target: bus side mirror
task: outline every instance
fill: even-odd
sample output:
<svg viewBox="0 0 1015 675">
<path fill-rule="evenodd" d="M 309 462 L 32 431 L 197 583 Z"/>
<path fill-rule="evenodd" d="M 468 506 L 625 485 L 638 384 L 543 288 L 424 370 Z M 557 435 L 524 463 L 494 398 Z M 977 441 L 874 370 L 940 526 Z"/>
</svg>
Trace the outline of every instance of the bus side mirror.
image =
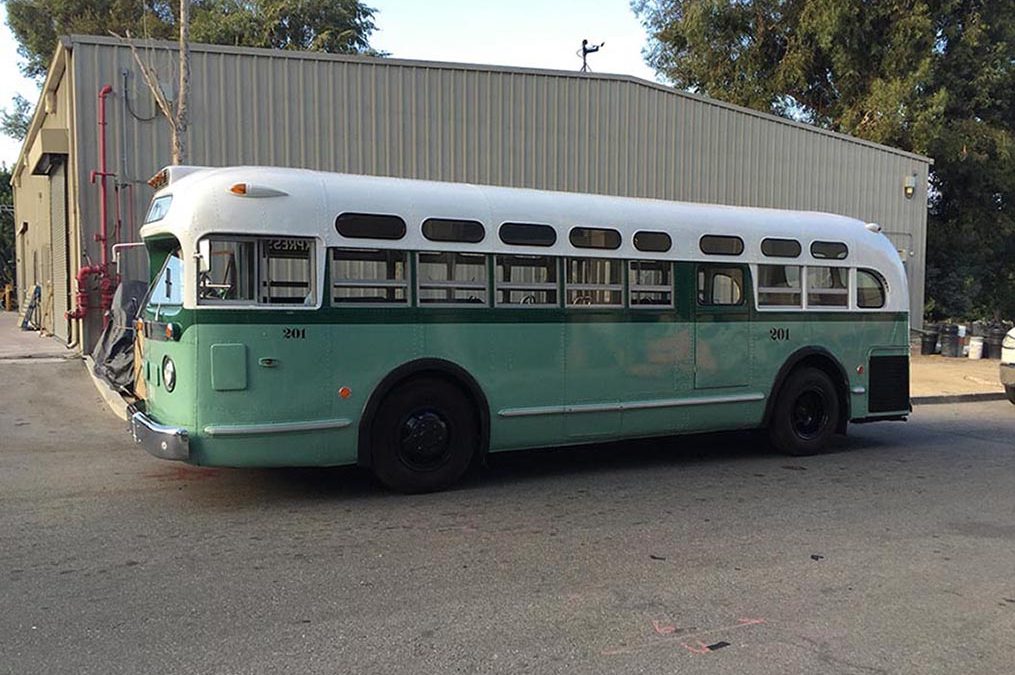
<svg viewBox="0 0 1015 675">
<path fill-rule="evenodd" d="M 198 252 L 197 254 L 199 271 L 203 273 L 209 272 L 211 269 L 211 262 L 210 241 L 207 239 L 203 239 L 198 242 Z"/>
</svg>

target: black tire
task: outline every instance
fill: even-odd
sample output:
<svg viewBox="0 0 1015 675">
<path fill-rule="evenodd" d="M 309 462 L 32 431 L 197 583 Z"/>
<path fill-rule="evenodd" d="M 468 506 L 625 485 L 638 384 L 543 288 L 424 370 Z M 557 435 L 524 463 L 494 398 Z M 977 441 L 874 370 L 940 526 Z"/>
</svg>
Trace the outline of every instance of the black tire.
<svg viewBox="0 0 1015 675">
<path fill-rule="evenodd" d="M 778 450 L 792 456 L 803 456 L 816 454 L 824 449 L 835 432 L 840 420 L 840 402 L 833 382 L 824 371 L 814 368 L 802 368 L 791 373 L 779 393 L 769 426 L 769 436 L 772 443 Z"/>
<path fill-rule="evenodd" d="M 1008 385 L 1005 388 L 1006 395 L 1008 400 L 1013 404 L 1015 404 L 1015 386 Z"/>
<path fill-rule="evenodd" d="M 444 489 L 459 479 L 468 468 L 480 445 L 480 430 L 475 409 L 469 397 L 457 386 L 439 377 L 419 376 L 399 385 L 385 397 L 376 414 L 371 429 L 371 446 L 373 471 L 378 480 L 388 488 L 402 493 L 422 493 Z"/>
</svg>

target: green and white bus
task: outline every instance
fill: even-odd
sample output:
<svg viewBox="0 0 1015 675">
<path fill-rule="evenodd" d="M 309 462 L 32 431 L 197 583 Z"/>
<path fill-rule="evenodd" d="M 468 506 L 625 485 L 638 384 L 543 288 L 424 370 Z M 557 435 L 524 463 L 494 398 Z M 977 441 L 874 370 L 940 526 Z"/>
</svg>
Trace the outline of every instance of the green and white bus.
<svg viewBox="0 0 1015 675">
<path fill-rule="evenodd" d="M 655 436 L 738 429 L 767 429 L 774 446 L 793 455 L 817 452 L 850 422 L 904 419 L 909 412 L 908 288 L 901 259 L 879 226 L 831 214 L 732 207 L 255 167 L 220 168 L 171 167 L 155 177 L 157 189 L 141 233 L 150 255 L 153 280 L 142 309 L 144 404 L 131 414 L 134 438 L 156 457 L 209 466 L 243 467 L 352 465 L 368 466 L 385 486 L 401 491 L 426 491 L 447 487 L 484 453 Z"/>
</svg>

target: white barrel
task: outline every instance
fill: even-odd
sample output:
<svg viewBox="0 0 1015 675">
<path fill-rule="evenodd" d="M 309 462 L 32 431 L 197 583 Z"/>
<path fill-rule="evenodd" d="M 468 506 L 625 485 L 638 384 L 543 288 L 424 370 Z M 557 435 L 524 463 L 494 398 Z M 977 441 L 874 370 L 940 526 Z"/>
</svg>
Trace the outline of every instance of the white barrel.
<svg viewBox="0 0 1015 675">
<path fill-rule="evenodd" d="M 984 338 L 981 336 L 972 336 L 970 339 L 968 357 L 971 359 L 981 359 L 983 356 Z"/>
</svg>

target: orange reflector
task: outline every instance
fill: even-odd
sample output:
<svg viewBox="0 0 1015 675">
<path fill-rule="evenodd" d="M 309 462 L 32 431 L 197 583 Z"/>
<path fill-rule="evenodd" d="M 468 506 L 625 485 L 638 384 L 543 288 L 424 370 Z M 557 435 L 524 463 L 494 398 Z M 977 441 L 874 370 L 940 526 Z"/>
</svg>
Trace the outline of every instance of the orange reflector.
<svg viewBox="0 0 1015 675">
<path fill-rule="evenodd" d="M 339 389 L 339 396 L 343 399 L 348 399 L 351 395 L 351 390 L 348 386 L 344 386 Z"/>
<path fill-rule="evenodd" d="M 173 324 L 167 324 L 165 328 L 165 337 L 171 341 L 174 337 Z"/>
<path fill-rule="evenodd" d="M 149 179 L 148 183 L 151 188 L 157 190 L 168 184 L 169 176 L 167 169 L 162 169 Z"/>
<path fill-rule="evenodd" d="M 240 195 L 247 195 L 247 183 L 236 183 L 229 188 L 229 191 L 235 194 Z"/>
</svg>

